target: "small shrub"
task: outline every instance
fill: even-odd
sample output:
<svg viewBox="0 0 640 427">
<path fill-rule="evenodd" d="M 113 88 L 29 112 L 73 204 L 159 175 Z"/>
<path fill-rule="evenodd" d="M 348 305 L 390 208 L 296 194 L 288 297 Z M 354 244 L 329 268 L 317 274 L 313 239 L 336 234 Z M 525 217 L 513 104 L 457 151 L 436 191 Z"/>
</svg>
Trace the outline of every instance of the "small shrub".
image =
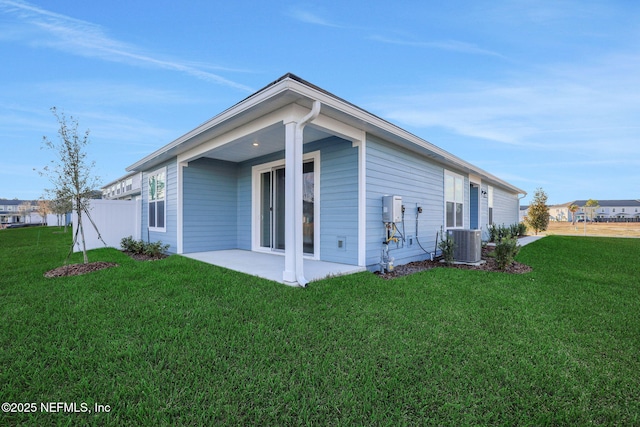
<svg viewBox="0 0 640 427">
<path fill-rule="evenodd" d="M 490 224 L 488 228 L 489 236 L 489 242 L 495 242 L 499 240 L 498 237 L 498 231 L 497 227 L 493 224 Z"/>
<path fill-rule="evenodd" d="M 504 270 L 512 264 L 520 249 L 520 247 L 517 243 L 517 237 L 506 237 L 496 244 L 494 253 L 497 264 L 500 269 Z"/>
<path fill-rule="evenodd" d="M 170 245 L 166 244 L 163 245 L 161 241 L 151 243 L 147 243 L 144 248 L 144 254 L 153 257 L 158 257 L 165 254 L 168 249 Z"/>
<path fill-rule="evenodd" d="M 520 222 L 518 225 L 518 237 L 521 237 L 526 235 L 527 231 L 527 227 L 525 223 L 524 222 Z"/>
<path fill-rule="evenodd" d="M 138 249 L 138 241 L 134 240 L 132 236 L 131 236 L 121 239 L 121 247 L 123 251 L 128 252 L 137 253 Z"/>
<path fill-rule="evenodd" d="M 449 265 L 453 264 L 454 260 L 454 252 L 456 245 L 452 235 L 446 232 L 441 228 L 441 239 L 439 243 L 438 242 L 438 247 L 441 249 L 443 258 L 446 264 Z"/>
<path fill-rule="evenodd" d="M 517 224 L 512 224 L 508 227 L 509 229 L 509 237 L 518 237 L 519 235 L 519 224 L 515 223 Z"/>
<path fill-rule="evenodd" d="M 503 225 L 499 226 L 494 225 L 496 224 L 490 224 L 489 227 L 490 242 L 498 242 L 503 238 L 509 235 L 510 232 L 508 228 Z"/>
<path fill-rule="evenodd" d="M 503 239 L 507 237 L 510 237 L 510 228 L 506 226 L 503 223 L 498 229 L 498 240 L 495 242 L 499 242 Z"/>
<path fill-rule="evenodd" d="M 525 223 L 517 223 L 507 226 L 503 225 L 497 226 L 493 224 L 489 225 L 488 232 L 489 230 L 489 242 L 500 242 L 503 238 L 518 237 L 526 235 L 527 229 Z"/>
<path fill-rule="evenodd" d="M 161 241 L 156 242 L 152 243 L 151 242 L 147 243 L 142 240 L 136 240 L 131 236 L 121 239 L 121 246 L 123 251 L 128 252 L 135 254 L 143 254 L 152 257 L 158 257 L 165 254 L 168 249 L 170 245 L 166 244 L 163 245 Z"/>
</svg>

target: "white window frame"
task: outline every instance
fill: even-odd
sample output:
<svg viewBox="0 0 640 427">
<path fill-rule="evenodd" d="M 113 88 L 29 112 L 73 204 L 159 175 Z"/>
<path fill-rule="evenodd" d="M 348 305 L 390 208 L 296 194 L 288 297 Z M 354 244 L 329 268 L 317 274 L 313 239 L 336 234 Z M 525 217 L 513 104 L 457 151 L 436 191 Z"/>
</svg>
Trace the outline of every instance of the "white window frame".
<svg viewBox="0 0 640 427">
<path fill-rule="evenodd" d="M 166 232 L 167 201 L 167 168 L 163 167 L 148 174 L 146 178 L 147 190 L 147 224 L 149 231 L 160 232 Z M 162 174 L 164 175 L 163 197 L 152 201 L 150 193 L 150 181 L 152 177 L 156 177 Z M 160 201 L 164 202 L 163 217 L 163 227 L 158 227 L 157 225 L 151 226 L 150 215 L 152 202 L 156 204 L 154 211 L 155 213 L 155 224 L 158 224 L 157 205 Z"/>
<path fill-rule="evenodd" d="M 465 205 L 465 180 L 464 176 L 444 169 L 444 181 L 443 185 L 444 195 L 444 219 L 445 229 L 463 229 L 465 225 L 464 219 L 466 206 Z M 451 202 L 453 203 L 453 224 L 451 227 L 447 222 L 447 204 Z M 453 192 L 453 198 L 448 201 L 447 180 L 448 177 L 452 178 L 454 183 Z M 456 205 L 458 204 L 462 205 L 461 212 L 460 225 L 458 225 L 458 217 L 456 214 Z M 460 188 L 456 187 L 456 182 L 459 182 Z"/>
</svg>

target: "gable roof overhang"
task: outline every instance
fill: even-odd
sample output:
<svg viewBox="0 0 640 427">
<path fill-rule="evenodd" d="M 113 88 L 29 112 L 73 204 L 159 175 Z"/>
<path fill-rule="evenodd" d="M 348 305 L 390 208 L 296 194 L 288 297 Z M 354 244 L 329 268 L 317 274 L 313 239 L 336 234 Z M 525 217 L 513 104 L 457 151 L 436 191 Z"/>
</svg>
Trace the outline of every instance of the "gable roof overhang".
<svg viewBox="0 0 640 427">
<path fill-rule="evenodd" d="M 190 159 L 190 152 L 202 156 L 237 162 L 282 150 L 284 146 L 284 121 L 292 112 L 309 111 L 316 100 L 322 104 L 319 120 L 310 123 L 305 131 L 304 144 L 334 135 L 353 141 L 362 139 L 361 134 L 368 134 L 429 158 L 444 166 L 481 177 L 484 182 L 502 187 L 513 193 L 526 194 L 526 192 L 391 123 L 364 110 L 292 74 L 288 73 L 277 80 L 170 143 L 140 160 L 127 168 L 128 172 L 148 170 L 175 157 Z M 211 145 L 209 150 L 198 150 L 199 147 L 217 139 L 223 142 Z M 253 141 L 260 141 L 259 147 L 249 148 Z"/>
</svg>

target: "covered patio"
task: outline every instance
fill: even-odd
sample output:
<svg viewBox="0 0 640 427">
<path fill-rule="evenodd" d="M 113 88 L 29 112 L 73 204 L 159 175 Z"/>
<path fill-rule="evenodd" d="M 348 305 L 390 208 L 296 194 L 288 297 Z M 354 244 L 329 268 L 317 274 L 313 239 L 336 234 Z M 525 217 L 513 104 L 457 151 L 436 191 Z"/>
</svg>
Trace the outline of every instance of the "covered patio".
<svg viewBox="0 0 640 427">
<path fill-rule="evenodd" d="M 283 279 L 285 260 L 284 255 L 233 249 L 182 254 L 182 256 L 255 276 L 280 283 L 291 284 Z M 360 266 L 314 260 L 305 258 L 303 262 L 305 275 L 308 281 L 320 280 L 330 276 L 337 276 L 350 274 L 367 270 Z"/>
</svg>

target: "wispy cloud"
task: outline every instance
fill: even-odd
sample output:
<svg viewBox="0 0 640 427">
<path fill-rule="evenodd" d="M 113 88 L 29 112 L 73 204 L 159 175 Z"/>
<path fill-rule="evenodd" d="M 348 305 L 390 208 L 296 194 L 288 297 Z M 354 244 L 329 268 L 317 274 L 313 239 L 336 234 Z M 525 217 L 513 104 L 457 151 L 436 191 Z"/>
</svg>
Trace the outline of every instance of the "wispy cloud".
<svg viewBox="0 0 640 427">
<path fill-rule="evenodd" d="M 486 49 L 484 49 L 474 44 L 468 43 L 462 41 L 452 40 L 420 41 L 394 38 L 379 34 L 363 37 L 374 42 L 427 49 L 436 49 L 468 54 L 493 56 L 503 58 L 505 57 L 499 53 Z M 358 30 L 367 33 L 373 32 L 373 30 L 361 27 L 357 27 L 349 25 L 343 25 L 330 20 L 322 16 L 316 12 L 301 8 L 295 8 L 290 10 L 289 15 L 294 19 L 303 23 L 328 27 L 339 28 L 345 30 Z"/>
<path fill-rule="evenodd" d="M 455 90 L 424 90 L 412 88 L 410 94 L 395 93 L 373 102 L 371 107 L 395 122 L 420 128 L 438 127 L 458 135 L 492 141 L 515 146 L 553 150 L 591 149 L 600 152 L 613 153 L 637 151 L 637 140 L 640 94 L 628 88 L 638 87 L 640 80 L 637 73 L 616 71 L 620 63 L 629 64 L 631 58 L 621 57 L 614 61 L 609 56 L 590 66 L 585 64 L 550 66 L 536 69 L 534 73 L 521 74 L 509 80 L 492 82 L 474 81 L 454 81 Z"/>
<path fill-rule="evenodd" d="M 412 41 L 386 37 L 378 35 L 375 35 L 368 38 L 374 41 L 390 44 L 420 48 L 445 50 L 463 53 L 494 56 L 504 58 L 504 56 L 496 52 L 484 49 L 472 44 L 454 40 L 434 41 Z"/>
<path fill-rule="evenodd" d="M 196 66 L 187 61 L 172 59 L 164 59 L 152 54 L 143 53 L 137 47 L 110 37 L 101 26 L 92 23 L 49 11 L 19 0 L 0 0 L 0 9 L 6 13 L 17 17 L 22 22 L 40 31 L 23 33 L 23 37 L 28 37 L 31 45 L 51 48 L 67 52 L 75 55 L 98 58 L 109 62 L 121 62 L 138 66 L 147 66 L 176 71 L 207 81 L 237 89 L 246 92 L 253 92 L 252 88 L 206 70 L 211 67 Z M 19 33 L 14 31 L 12 38 L 16 38 Z"/>
<path fill-rule="evenodd" d="M 301 22 L 310 24 L 330 27 L 341 28 L 342 26 L 331 22 L 318 14 L 310 11 L 298 8 L 294 8 L 288 13 L 291 17 Z"/>
</svg>

